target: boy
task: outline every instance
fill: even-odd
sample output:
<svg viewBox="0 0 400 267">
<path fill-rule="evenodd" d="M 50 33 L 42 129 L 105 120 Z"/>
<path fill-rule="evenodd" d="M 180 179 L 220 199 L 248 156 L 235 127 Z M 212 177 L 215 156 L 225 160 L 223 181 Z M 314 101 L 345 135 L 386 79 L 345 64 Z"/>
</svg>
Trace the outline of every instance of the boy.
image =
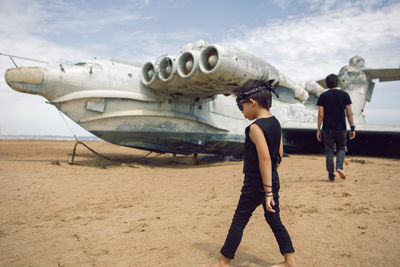
<svg viewBox="0 0 400 267">
<path fill-rule="evenodd" d="M 283 155 L 283 148 L 280 125 L 277 119 L 273 116 L 269 110 L 271 106 L 272 99 L 271 90 L 275 93 L 271 85 L 273 81 L 266 82 L 261 80 L 249 80 L 244 84 L 232 92 L 237 96 L 236 102 L 239 108 L 247 119 L 251 120 L 255 120 L 245 131 L 246 137 L 244 147 L 244 165 L 243 172 L 245 176 L 240 198 L 224 245 L 221 249 L 221 256 L 219 260 L 210 266 L 214 267 L 221 266 L 228 266 L 234 257 L 241 240 L 245 226 L 246 226 L 253 212 L 259 205 L 263 206 L 265 218 L 272 230 L 279 245 L 281 254 L 285 257 L 285 261 L 273 266 L 297 266 L 294 254 L 294 249 L 289 235 L 280 218 L 279 211 L 279 197 L 278 193 L 280 187 L 277 169 Z"/>
</svg>

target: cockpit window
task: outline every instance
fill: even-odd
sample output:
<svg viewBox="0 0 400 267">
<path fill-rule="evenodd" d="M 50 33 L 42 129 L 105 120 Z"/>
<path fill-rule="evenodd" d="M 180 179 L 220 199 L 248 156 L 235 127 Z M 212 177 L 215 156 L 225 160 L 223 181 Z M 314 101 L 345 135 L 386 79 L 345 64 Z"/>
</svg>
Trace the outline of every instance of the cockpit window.
<svg viewBox="0 0 400 267">
<path fill-rule="evenodd" d="M 84 62 L 83 62 L 79 62 L 74 65 L 76 66 L 84 66 L 88 64 Z"/>
</svg>

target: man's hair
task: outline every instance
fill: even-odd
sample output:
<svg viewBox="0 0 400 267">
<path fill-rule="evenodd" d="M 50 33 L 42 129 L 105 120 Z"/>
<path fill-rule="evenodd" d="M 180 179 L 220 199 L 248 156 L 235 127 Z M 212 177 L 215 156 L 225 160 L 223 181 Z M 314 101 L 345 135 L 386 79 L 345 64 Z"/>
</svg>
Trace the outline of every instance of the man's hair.
<svg viewBox="0 0 400 267">
<path fill-rule="evenodd" d="M 246 96 L 241 99 L 252 99 L 258 102 L 259 105 L 264 108 L 268 110 L 270 109 L 272 100 L 271 90 L 268 88 L 271 88 L 271 84 L 268 82 L 263 80 L 259 80 L 249 79 L 241 86 L 233 90 L 232 93 L 237 96 L 240 96 L 247 92 L 253 89 L 261 87 L 265 87 L 265 89 L 263 90 L 259 90 L 254 93 L 248 95 L 244 94 Z"/>
<path fill-rule="evenodd" d="M 331 74 L 326 77 L 325 82 L 328 88 L 334 88 L 338 86 L 338 76 L 334 74 Z"/>
</svg>

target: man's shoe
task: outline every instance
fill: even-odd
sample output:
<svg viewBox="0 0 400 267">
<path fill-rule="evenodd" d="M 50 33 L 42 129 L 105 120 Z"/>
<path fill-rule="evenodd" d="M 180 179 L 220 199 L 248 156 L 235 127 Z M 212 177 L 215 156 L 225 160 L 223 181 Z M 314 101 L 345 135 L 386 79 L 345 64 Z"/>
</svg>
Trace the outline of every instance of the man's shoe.
<svg viewBox="0 0 400 267">
<path fill-rule="evenodd" d="M 335 175 L 333 174 L 329 174 L 329 181 L 332 182 L 335 180 Z"/>
<path fill-rule="evenodd" d="M 345 179 L 346 177 L 346 176 L 343 170 L 342 169 L 338 169 L 336 170 L 340 177 L 340 178 Z"/>
</svg>

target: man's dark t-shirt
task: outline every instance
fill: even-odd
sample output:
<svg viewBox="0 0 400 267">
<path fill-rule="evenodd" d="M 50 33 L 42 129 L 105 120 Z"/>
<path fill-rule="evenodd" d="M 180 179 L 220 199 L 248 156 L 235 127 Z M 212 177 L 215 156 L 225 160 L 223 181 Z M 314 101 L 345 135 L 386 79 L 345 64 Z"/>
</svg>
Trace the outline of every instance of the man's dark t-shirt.
<svg viewBox="0 0 400 267">
<path fill-rule="evenodd" d="M 339 89 L 329 89 L 321 94 L 318 99 L 317 106 L 324 106 L 323 130 L 346 130 L 345 115 L 345 110 L 347 105 L 351 104 L 351 99 L 347 92 L 345 92 Z"/>
</svg>

